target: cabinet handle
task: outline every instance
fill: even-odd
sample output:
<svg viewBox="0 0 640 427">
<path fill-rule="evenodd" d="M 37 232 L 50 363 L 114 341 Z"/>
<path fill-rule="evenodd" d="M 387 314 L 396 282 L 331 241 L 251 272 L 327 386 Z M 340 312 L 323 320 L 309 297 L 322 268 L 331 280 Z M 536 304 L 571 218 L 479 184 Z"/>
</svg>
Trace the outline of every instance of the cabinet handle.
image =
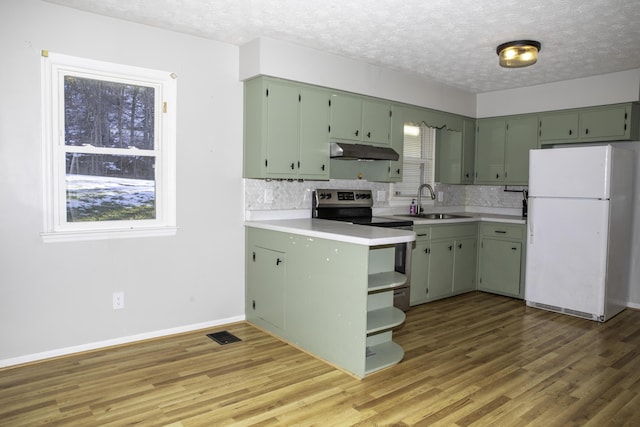
<svg viewBox="0 0 640 427">
<path fill-rule="evenodd" d="M 516 247 L 512 247 L 511 250 L 515 251 L 518 249 Z"/>
<path fill-rule="evenodd" d="M 359 134 L 359 130 L 356 130 L 355 132 L 355 136 L 358 136 Z"/>
<path fill-rule="evenodd" d="M 571 128 L 569 131 L 569 135 L 572 135 L 572 131 Z"/>
<path fill-rule="evenodd" d="M 496 230 L 493 232 L 500 234 L 506 234 L 506 231 L 502 230 Z"/>
<path fill-rule="evenodd" d="M 469 173 L 466 173 L 465 176 L 467 179 L 471 176 L 470 175 Z"/>
<path fill-rule="evenodd" d="M 278 258 L 277 257 L 276 264 L 277 265 L 278 265 L 284 261 L 282 260 Z"/>
<path fill-rule="evenodd" d="M 293 171 L 295 167 L 295 164 L 293 163 L 291 163 L 290 167 Z"/>
<path fill-rule="evenodd" d="M 422 237 L 422 236 L 426 236 L 426 233 L 421 233 L 423 234 L 417 234 L 417 236 Z"/>
<path fill-rule="evenodd" d="M 499 179 L 499 174 L 496 174 L 496 179 Z"/>
<path fill-rule="evenodd" d="M 589 132 L 589 129 L 587 129 L 589 128 L 585 129 L 585 134 L 587 134 L 588 136 Z"/>
<path fill-rule="evenodd" d="M 321 170 L 324 171 L 325 171 L 325 167 L 324 163 L 321 167 Z"/>
<path fill-rule="evenodd" d="M 367 138 L 371 138 L 371 132 L 368 132 L 367 134 Z"/>
<path fill-rule="evenodd" d="M 458 245 L 459 250 L 460 249 L 462 249 L 462 245 L 460 242 Z"/>
<path fill-rule="evenodd" d="M 424 252 L 427 254 L 430 254 L 430 248 L 425 248 Z"/>
<path fill-rule="evenodd" d="M 401 170 L 398 168 L 396 172 L 397 172 L 398 175 L 400 175 Z M 626 126 L 625 124 L 625 128 L 626 130 Z"/>
<path fill-rule="evenodd" d="M 452 251 L 453 247 L 451 244 L 450 246 L 448 246 L 449 251 Z"/>
</svg>

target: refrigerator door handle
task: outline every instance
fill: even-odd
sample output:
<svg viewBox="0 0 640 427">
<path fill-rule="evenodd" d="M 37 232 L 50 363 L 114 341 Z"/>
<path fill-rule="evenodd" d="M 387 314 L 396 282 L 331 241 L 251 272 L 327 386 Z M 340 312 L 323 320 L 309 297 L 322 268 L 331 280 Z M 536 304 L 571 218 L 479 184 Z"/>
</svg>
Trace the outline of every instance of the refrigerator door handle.
<svg viewBox="0 0 640 427">
<path fill-rule="evenodd" d="M 527 218 L 529 233 L 529 238 L 528 240 L 531 245 L 534 243 L 534 225 L 533 216 L 534 206 L 533 199 L 529 197 L 528 206 L 528 213 Z"/>
</svg>

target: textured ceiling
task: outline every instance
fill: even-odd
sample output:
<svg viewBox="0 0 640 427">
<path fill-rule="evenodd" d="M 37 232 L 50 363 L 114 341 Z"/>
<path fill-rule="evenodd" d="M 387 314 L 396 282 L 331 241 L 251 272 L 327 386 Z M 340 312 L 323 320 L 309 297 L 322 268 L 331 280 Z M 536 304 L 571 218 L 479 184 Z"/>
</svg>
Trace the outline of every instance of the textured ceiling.
<svg viewBox="0 0 640 427">
<path fill-rule="evenodd" d="M 392 69 L 418 74 L 427 78 L 477 93 L 519 87 L 640 68 L 640 0 L 540 0 L 529 2 L 516 2 L 511 0 L 212 0 L 45 0 L 52 3 L 238 45 L 262 36 L 295 43 Z M 499 67 L 495 49 L 498 44 L 515 39 L 534 39 L 543 43 L 538 63 L 528 68 L 507 70 Z"/>
</svg>

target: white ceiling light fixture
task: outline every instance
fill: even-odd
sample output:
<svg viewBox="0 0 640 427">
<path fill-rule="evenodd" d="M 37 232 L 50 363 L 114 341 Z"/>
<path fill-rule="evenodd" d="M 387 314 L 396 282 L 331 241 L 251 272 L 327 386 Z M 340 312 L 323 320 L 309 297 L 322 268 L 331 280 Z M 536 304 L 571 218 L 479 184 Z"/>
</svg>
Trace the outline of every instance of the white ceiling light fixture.
<svg viewBox="0 0 640 427">
<path fill-rule="evenodd" d="M 517 40 L 499 45 L 496 50 L 499 57 L 499 65 L 506 68 L 519 68 L 536 64 L 538 55 L 541 49 L 541 43 L 533 40 Z"/>
</svg>

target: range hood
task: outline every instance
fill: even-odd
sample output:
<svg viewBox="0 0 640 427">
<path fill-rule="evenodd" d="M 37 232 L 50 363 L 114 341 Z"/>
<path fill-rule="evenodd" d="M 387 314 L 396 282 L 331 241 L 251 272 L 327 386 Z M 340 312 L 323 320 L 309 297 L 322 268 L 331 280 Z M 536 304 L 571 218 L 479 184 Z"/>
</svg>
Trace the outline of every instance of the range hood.
<svg viewBox="0 0 640 427">
<path fill-rule="evenodd" d="M 387 147 L 380 147 L 362 144 L 357 144 L 338 142 L 331 142 L 330 147 L 330 157 L 333 158 L 351 160 L 398 160 L 400 155 L 394 150 Z"/>
</svg>

